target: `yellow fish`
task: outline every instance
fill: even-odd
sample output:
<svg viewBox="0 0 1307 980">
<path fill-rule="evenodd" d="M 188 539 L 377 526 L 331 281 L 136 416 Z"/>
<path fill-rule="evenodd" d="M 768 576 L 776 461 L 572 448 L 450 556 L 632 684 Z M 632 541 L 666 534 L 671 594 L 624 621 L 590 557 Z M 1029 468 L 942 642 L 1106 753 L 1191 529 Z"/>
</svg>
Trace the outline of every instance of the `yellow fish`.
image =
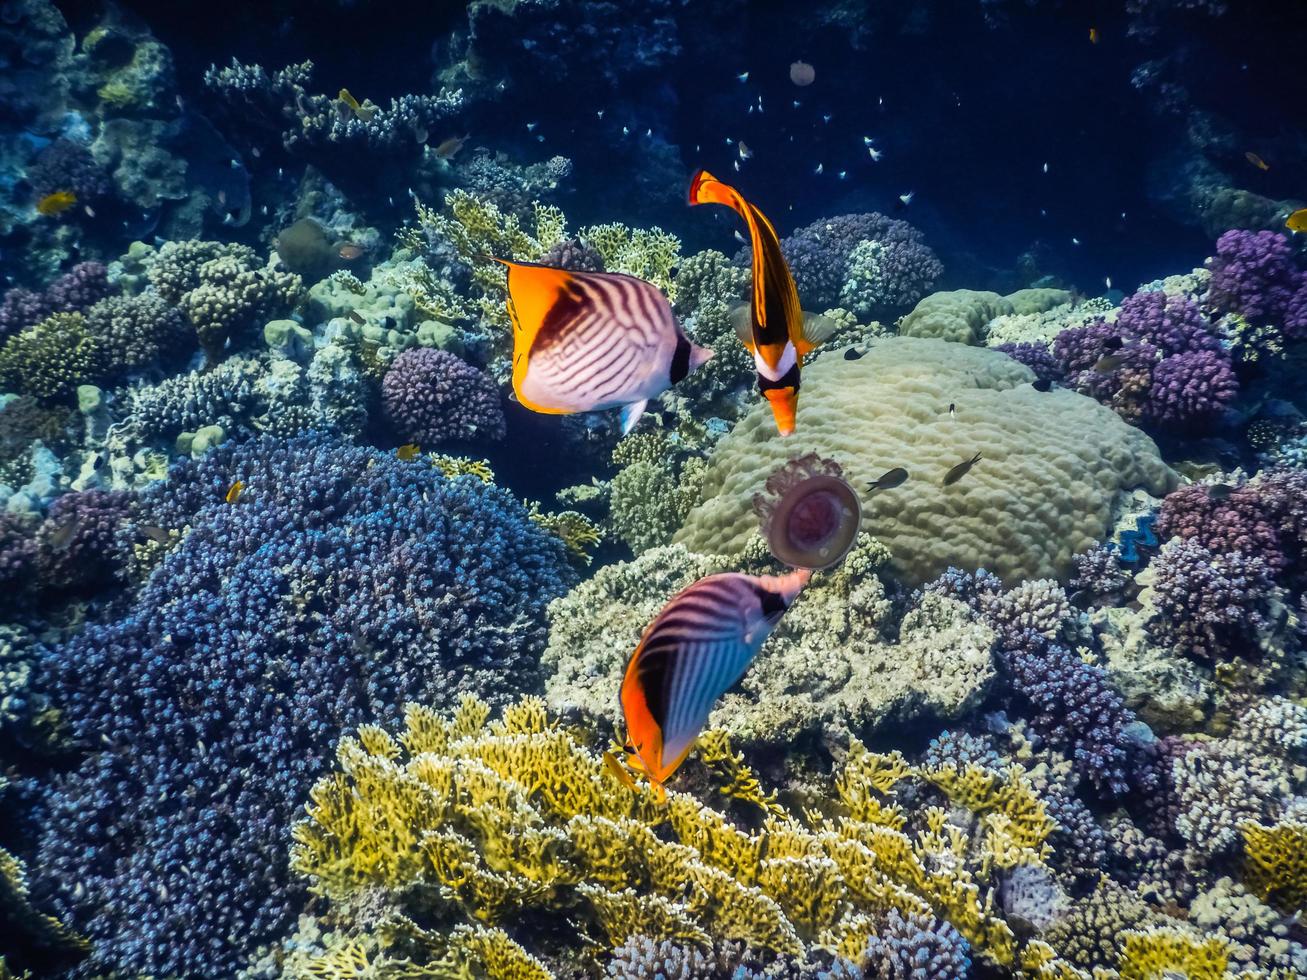
<svg viewBox="0 0 1307 980">
<path fill-rule="evenodd" d="M 396 451 L 397 457 L 402 461 L 410 461 L 417 457 L 420 452 L 420 447 L 416 444 L 410 443 L 399 446 Z"/>
<path fill-rule="evenodd" d="M 1092 44 L 1098 44 L 1100 39 L 1100 33 L 1096 27 L 1091 27 L 1089 30 L 1089 39 Z"/>
<path fill-rule="evenodd" d="M 637 789 L 635 782 L 629 771 L 623 766 L 612 751 L 604 751 L 603 758 L 606 768 L 627 788 L 633 791 Z"/>
<path fill-rule="evenodd" d="M 224 498 L 226 503 L 231 504 L 236 504 L 239 500 L 244 492 L 245 486 L 244 482 L 240 480 L 236 480 L 227 491 Z"/>
<path fill-rule="evenodd" d="M 1307 232 L 1307 208 L 1302 208 L 1293 212 L 1287 217 L 1285 227 L 1294 232 Z"/>
<path fill-rule="evenodd" d="M 339 91 L 338 100 L 351 110 L 357 118 L 366 123 L 371 120 L 375 113 L 375 109 L 361 105 L 357 100 L 347 89 L 343 88 Z"/>
<path fill-rule="evenodd" d="M 35 205 L 39 214 L 46 216 L 58 215 L 74 206 L 77 201 L 76 195 L 71 191 L 64 190 L 50 193 L 40 198 Z"/>
<path fill-rule="evenodd" d="M 1263 171 L 1269 171 L 1270 165 L 1257 154 L 1251 151 L 1247 151 L 1244 156 L 1250 164 Z"/>
</svg>

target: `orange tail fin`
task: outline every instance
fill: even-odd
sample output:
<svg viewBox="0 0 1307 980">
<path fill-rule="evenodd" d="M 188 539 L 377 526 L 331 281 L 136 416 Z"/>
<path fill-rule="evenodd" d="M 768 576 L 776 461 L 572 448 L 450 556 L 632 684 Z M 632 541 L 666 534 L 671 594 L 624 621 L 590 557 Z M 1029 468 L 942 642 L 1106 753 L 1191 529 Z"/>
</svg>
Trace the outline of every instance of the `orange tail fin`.
<svg viewBox="0 0 1307 980">
<path fill-rule="evenodd" d="M 752 224 L 752 220 L 747 203 L 737 190 L 714 177 L 705 170 L 699 169 L 692 178 L 688 194 L 688 203 L 692 206 L 703 204 L 720 204 L 731 208 Z"/>
</svg>

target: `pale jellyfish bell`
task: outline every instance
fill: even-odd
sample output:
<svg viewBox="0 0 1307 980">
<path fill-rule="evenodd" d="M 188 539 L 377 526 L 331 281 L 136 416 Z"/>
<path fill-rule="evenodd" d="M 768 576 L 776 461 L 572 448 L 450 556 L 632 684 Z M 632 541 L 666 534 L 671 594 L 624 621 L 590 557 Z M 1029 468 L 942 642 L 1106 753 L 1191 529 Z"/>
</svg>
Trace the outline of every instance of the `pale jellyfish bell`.
<svg viewBox="0 0 1307 980">
<path fill-rule="evenodd" d="M 813 452 L 790 460 L 767 479 L 764 492 L 753 495 L 753 507 L 759 518 L 762 533 L 773 556 L 786 565 L 817 570 L 831 567 L 843 559 L 855 542 L 861 524 L 861 506 L 857 494 L 844 477 L 840 465 Z"/>
<path fill-rule="evenodd" d="M 801 60 L 791 63 L 790 70 L 790 78 L 793 84 L 800 87 L 805 87 L 813 83 L 815 79 L 815 70 L 813 66 Z"/>
</svg>

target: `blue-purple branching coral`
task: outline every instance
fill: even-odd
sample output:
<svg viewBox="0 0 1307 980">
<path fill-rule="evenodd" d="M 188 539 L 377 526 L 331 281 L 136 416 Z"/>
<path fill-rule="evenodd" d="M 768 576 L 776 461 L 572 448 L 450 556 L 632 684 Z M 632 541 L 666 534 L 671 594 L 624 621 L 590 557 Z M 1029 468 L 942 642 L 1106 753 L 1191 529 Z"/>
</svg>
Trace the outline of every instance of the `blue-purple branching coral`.
<svg viewBox="0 0 1307 980">
<path fill-rule="evenodd" d="M 394 723 L 408 700 L 448 705 L 467 692 L 497 702 L 534 686 L 545 636 L 544 609 L 573 579 L 562 544 L 537 527 L 513 496 L 474 477 L 446 478 L 437 468 L 316 434 L 219 446 L 197 460 L 185 460 L 138 499 L 139 521 L 182 533 L 122 615 L 50 650 L 42 665 L 83 759 L 45 788 L 37 818 L 37 898 L 94 940 L 93 971 L 178 976 L 235 976 L 259 944 L 273 940 L 293 921 L 304 896 L 286 870 L 287 827 L 343 732 L 375 719 Z M 237 503 L 226 503 L 227 488 L 238 479 L 247 486 Z"/>
</svg>

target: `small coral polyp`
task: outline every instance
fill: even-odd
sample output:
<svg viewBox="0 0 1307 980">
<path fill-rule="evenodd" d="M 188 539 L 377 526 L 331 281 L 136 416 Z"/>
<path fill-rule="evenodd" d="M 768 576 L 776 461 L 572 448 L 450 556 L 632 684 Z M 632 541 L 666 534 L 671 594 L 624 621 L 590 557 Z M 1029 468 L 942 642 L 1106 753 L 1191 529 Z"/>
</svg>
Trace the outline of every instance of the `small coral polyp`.
<svg viewBox="0 0 1307 980">
<path fill-rule="evenodd" d="M 762 533 L 773 556 L 784 564 L 809 569 L 828 569 L 843 559 L 855 542 L 861 519 L 861 503 L 852 486 L 845 480 L 838 464 L 815 453 L 809 453 L 790 460 L 767 480 L 764 493 L 754 494 L 753 506 L 759 517 Z"/>
</svg>

